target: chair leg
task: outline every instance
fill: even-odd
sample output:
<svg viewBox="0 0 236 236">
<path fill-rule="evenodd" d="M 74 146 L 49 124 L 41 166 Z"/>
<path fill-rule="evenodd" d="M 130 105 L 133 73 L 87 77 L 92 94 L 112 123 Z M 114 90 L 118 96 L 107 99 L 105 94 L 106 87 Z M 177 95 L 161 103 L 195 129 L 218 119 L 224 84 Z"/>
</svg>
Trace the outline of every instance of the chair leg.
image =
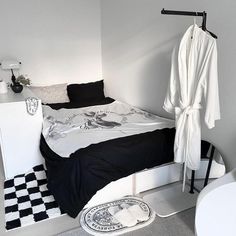
<svg viewBox="0 0 236 236">
<path fill-rule="evenodd" d="M 192 170 L 191 179 L 191 185 L 189 193 L 194 194 L 194 182 L 195 176 L 195 172 L 196 171 Z"/>
<path fill-rule="evenodd" d="M 211 153 L 210 154 L 209 161 L 206 174 L 204 184 L 204 188 L 208 183 L 209 177 L 212 163 L 215 149 L 216 148 L 212 145 Z"/>
</svg>

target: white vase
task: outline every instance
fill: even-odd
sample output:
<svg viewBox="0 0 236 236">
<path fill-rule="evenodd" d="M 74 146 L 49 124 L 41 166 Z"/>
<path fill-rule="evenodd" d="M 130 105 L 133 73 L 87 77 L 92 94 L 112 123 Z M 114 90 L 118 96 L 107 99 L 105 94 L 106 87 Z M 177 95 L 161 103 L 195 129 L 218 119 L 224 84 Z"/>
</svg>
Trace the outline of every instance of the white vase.
<svg viewBox="0 0 236 236">
<path fill-rule="evenodd" d="M 8 92 L 8 90 L 6 82 L 2 80 L 0 80 L 0 94 L 4 94 Z"/>
</svg>

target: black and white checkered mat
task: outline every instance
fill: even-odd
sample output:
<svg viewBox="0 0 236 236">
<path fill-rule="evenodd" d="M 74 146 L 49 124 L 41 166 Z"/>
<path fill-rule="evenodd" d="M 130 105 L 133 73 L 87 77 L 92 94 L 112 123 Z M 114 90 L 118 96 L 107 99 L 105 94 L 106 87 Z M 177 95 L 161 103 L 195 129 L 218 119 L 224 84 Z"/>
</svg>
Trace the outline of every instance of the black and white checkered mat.
<svg viewBox="0 0 236 236">
<path fill-rule="evenodd" d="M 43 165 L 37 165 L 32 170 L 25 174 L 18 175 L 11 179 L 4 181 L 5 213 L 6 229 L 8 230 L 32 224 L 36 222 L 55 217 L 62 215 L 63 213 L 58 206 L 54 198 L 50 193 L 47 187 L 46 171 Z"/>
</svg>

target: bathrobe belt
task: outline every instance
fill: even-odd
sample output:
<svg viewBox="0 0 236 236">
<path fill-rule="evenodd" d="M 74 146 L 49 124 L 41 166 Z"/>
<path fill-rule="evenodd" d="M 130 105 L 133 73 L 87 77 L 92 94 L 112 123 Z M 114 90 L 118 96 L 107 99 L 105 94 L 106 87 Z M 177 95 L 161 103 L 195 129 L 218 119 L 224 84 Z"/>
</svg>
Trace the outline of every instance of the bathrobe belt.
<svg viewBox="0 0 236 236">
<path fill-rule="evenodd" d="M 176 114 L 180 114 L 180 113 L 184 115 L 189 115 L 193 113 L 195 111 L 197 111 L 201 109 L 203 107 L 199 104 L 192 104 L 194 105 L 190 105 L 185 107 L 179 106 L 181 107 L 175 107 L 175 110 Z"/>
<path fill-rule="evenodd" d="M 175 145 L 174 150 L 176 154 L 178 148 L 180 145 L 181 140 L 183 137 L 185 128 L 187 128 L 188 132 L 188 134 L 192 132 L 194 132 L 195 131 L 190 129 L 192 129 L 192 125 L 187 122 L 189 122 L 188 118 L 189 116 L 196 115 L 202 107 L 200 104 L 195 104 L 184 107 L 175 107 L 176 121 L 176 130 Z M 178 158 L 179 158 L 177 154 L 177 157 L 176 162 L 184 163 L 183 182 L 183 186 L 182 191 L 184 191 L 186 178 L 186 166 L 187 168 L 186 162 L 188 158 L 189 157 L 188 152 L 191 152 L 189 145 L 189 143 L 187 140 L 185 149 L 186 151 L 184 152 L 185 154 L 184 158 L 181 162 Z M 194 119 L 190 119 L 193 121 L 194 121 Z M 180 153 L 184 154 L 183 153 L 183 152 Z"/>
<path fill-rule="evenodd" d="M 177 131 L 175 143 L 177 146 L 178 148 L 181 138 L 182 140 L 183 131 L 186 125 L 189 125 L 186 123 L 187 121 L 188 116 L 196 114 L 196 112 L 200 112 L 198 111 L 203 107 L 199 104 L 194 104 L 184 107 L 175 107 L 176 121 L 176 125 Z M 187 128 L 191 128 L 190 126 Z"/>
</svg>

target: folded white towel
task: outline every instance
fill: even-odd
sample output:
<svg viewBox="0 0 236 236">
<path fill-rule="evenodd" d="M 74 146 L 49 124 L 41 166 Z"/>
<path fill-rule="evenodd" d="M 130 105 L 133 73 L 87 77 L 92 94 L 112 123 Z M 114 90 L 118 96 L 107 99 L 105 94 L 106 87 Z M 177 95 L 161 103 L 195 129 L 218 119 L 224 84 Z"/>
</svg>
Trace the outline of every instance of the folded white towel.
<svg viewBox="0 0 236 236">
<path fill-rule="evenodd" d="M 121 206 L 122 208 L 126 208 L 132 215 L 137 220 L 140 222 L 147 221 L 149 218 L 149 212 L 144 211 L 140 206 L 136 204 L 136 205 L 129 206 L 131 205 L 125 203 L 121 204 Z"/>
<path fill-rule="evenodd" d="M 108 212 L 113 216 L 118 212 L 121 210 L 118 206 L 112 206 L 108 208 Z"/>
<path fill-rule="evenodd" d="M 136 218 L 127 210 L 129 209 L 123 209 L 121 210 L 114 215 L 113 217 L 120 222 L 123 226 L 130 227 L 134 226 L 138 223 Z"/>
<path fill-rule="evenodd" d="M 134 217 L 139 221 L 141 222 L 146 221 L 149 219 L 149 212 L 145 212 L 139 205 L 134 205 L 132 206 L 127 209 L 131 214 Z"/>
<path fill-rule="evenodd" d="M 137 219 L 125 208 L 121 210 L 120 209 L 118 206 L 114 206 L 109 208 L 108 211 L 116 220 L 124 226 L 127 227 L 131 227 L 136 225 L 137 223 Z"/>
<path fill-rule="evenodd" d="M 108 211 L 113 217 L 113 218 L 124 226 L 129 227 L 135 226 L 138 222 L 143 222 L 148 220 L 149 218 L 149 212 L 144 211 L 139 205 L 134 205 L 130 206 L 129 204 L 124 203 L 119 206 L 115 206 L 109 207 Z"/>
</svg>

